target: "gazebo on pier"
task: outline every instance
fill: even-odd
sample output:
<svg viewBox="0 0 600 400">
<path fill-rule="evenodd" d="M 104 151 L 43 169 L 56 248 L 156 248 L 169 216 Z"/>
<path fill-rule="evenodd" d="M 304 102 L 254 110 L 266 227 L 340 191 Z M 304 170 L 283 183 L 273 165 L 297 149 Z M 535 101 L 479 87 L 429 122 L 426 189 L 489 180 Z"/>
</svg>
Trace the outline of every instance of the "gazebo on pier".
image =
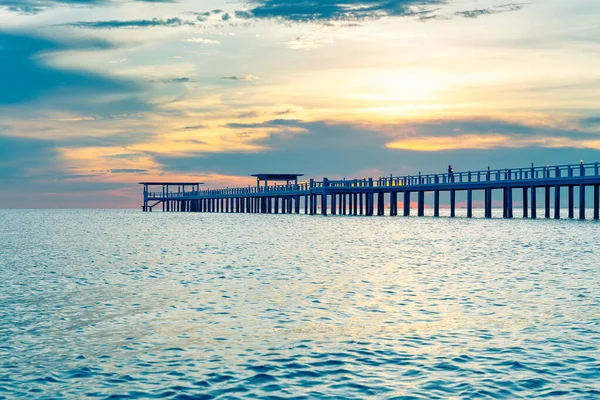
<svg viewBox="0 0 600 400">
<path fill-rule="evenodd" d="M 255 174 L 250 176 L 257 177 L 257 187 L 261 187 L 261 182 L 264 182 L 264 187 L 267 187 L 269 185 L 269 181 L 274 182 L 286 182 L 287 187 L 292 181 L 296 186 L 298 183 L 298 177 L 305 175 L 303 174 Z"/>
</svg>

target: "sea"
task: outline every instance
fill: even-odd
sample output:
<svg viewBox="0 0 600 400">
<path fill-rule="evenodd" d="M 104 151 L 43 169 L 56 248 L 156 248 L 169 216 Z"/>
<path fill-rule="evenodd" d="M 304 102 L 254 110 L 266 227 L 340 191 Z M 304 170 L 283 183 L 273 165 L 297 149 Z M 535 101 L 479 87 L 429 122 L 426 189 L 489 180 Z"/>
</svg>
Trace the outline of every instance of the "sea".
<svg viewBox="0 0 600 400">
<path fill-rule="evenodd" d="M 600 399 L 600 223 L 594 221 L 529 219 L 443 218 L 172 213 L 143 213 L 138 210 L 0 210 L 0 399 L 156 399 L 535 399 L 539 398 Z"/>
</svg>

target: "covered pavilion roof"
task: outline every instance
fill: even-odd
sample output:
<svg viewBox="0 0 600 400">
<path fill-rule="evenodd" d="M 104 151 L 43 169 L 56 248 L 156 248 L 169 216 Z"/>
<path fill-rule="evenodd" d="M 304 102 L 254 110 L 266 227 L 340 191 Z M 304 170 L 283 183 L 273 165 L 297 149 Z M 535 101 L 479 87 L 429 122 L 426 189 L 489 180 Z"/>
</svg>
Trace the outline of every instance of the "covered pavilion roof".
<svg viewBox="0 0 600 400">
<path fill-rule="evenodd" d="M 183 185 L 187 186 L 196 185 L 200 185 L 205 184 L 202 182 L 139 182 L 139 184 L 148 185 Z"/>
<path fill-rule="evenodd" d="M 257 178 L 261 180 L 278 181 L 285 181 L 294 180 L 301 176 L 304 176 L 304 174 L 253 174 L 255 175 L 250 175 Z"/>
</svg>

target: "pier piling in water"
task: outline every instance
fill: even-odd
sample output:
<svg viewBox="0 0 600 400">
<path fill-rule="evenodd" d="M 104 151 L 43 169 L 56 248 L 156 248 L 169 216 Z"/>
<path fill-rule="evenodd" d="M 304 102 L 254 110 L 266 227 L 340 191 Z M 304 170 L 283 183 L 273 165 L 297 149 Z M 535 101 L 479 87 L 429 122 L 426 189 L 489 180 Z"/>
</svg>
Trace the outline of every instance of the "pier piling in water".
<svg viewBox="0 0 600 400">
<path fill-rule="evenodd" d="M 474 205 L 473 198 L 474 192 L 483 192 L 485 218 L 492 218 L 494 190 L 502 190 L 503 218 L 513 218 L 514 200 L 514 189 L 522 189 L 523 218 L 537 219 L 537 189 L 544 188 L 544 218 L 551 218 L 551 195 L 553 190 L 554 219 L 560 219 L 561 189 L 567 187 L 568 218 L 575 219 L 575 187 L 579 188 L 578 219 L 586 219 L 586 188 L 590 187 L 593 191 L 593 220 L 600 220 L 600 176 L 598 163 L 582 164 L 495 170 L 490 170 L 408 176 L 344 180 L 332 180 L 325 178 L 321 181 L 298 182 L 299 174 L 261 174 L 253 175 L 257 180 L 256 187 L 199 190 L 201 182 L 143 182 L 143 200 L 142 211 L 151 212 L 157 205 L 165 212 L 251 213 L 272 214 L 300 214 L 301 203 L 304 203 L 304 214 L 315 215 L 360 215 L 373 216 L 376 208 L 378 217 L 386 214 L 386 198 L 389 198 L 389 216 L 398 216 L 398 198 L 402 195 L 403 209 L 402 215 L 411 216 L 411 193 L 417 192 L 417 216 L 425 216 L 425 193 L 433 193 L 433 216 L 440 217 L 440 192 L 449 192 L 449 216 L 456 217 L 456 192 L 466 192 L 466 216 L 472 219 Z"/>
</svg>

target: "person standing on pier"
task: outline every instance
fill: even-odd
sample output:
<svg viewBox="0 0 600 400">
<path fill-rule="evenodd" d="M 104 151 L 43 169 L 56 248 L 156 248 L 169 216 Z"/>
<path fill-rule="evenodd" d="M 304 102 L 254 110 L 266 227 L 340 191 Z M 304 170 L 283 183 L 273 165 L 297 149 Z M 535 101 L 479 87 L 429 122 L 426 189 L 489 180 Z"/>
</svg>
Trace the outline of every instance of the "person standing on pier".
<svg viewBox="0 0 600 400">
<path fill-rule="evenodd" d="M 448 172 L 449 182 L 454 182 L 454 173 L 453 169 L 451 165 L 449 165 L 448 168 Z"/>
</svg>

